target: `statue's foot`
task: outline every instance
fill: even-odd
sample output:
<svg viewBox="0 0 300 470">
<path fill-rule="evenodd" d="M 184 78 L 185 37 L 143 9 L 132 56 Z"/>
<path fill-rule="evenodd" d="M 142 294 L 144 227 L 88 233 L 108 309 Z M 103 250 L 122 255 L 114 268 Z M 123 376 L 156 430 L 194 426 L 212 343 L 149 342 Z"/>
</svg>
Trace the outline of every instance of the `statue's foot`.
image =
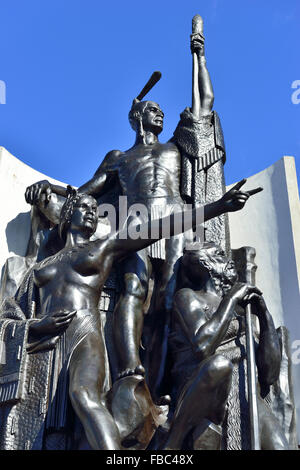
<svg viewBox="0 0 300 470">
<path fill-rule="evenodd" d="M 132 369 L 128 368 L 118 374 L 117 379 L 117 380 L 122 378 L 134 375 L 139 375 L 143 376 L 145 375 L 145 371 L 144 367 L 140 364 L 134 369 Z"/>
<path fill-rule="evenodd" d="M 123 379 L 115 381 L 112 388 L 111 405 L 111 411 L 120 433 L 122 445 L 133 450 L 144 449 L 148 446 L 158 426 L 163 426 L 167 420 L 168 411 L 168 407 L 159 407 L 154 404 L 145 380 L 141 373 L 143 369 L 137 366 L 134 370 L 134 375 L 126 375 Z"/>
</svg>

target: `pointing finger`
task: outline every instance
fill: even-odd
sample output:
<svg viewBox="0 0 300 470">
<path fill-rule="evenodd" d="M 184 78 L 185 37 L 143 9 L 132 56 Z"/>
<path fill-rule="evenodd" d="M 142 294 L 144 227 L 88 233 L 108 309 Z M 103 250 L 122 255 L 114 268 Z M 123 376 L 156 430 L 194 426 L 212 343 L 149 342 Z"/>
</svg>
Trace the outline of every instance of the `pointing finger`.
<svg viewBox="0 0 300 470">
<path fill-rule="evenodd" d="M 51 198 L 51 192 L 52 194 L 51 188 L 47 187 L 45 193 L 46 191 L 46 200 L 49 202 Z"/>
<path fill-rule="evenodd" d="M 58 317 L 65 318 L 70 315 L 76 315 L 74 314 L 78 312 L 75 310 L 73 311 L 59 311 L 53 314 L 53 317 Z"/>
<path fill-rule="evenodd" d="M 61 325 L 70 323 L 74 317 L 74 313 L 72 311 L 71 313 L 65 316 L 61 317 L 56 317 L 55 321 L 56 325 Z"/>
<path fill-rule="evenodd" d="M 239 182 L 234 186 L 230 189 L 232 190 L 236 190 L 240 189 L 246 182 L 248 180 L 245 178 Z"/>
<path fill-rule="evenodd" d="M 36 195 L 35 193 L 35 197 L 34 201 L 35 203 L 39 201 L 40 196 L 41 192 L 41 188 L 40 187 L 37 191 Z"/>
<path fill-rule="evenodd" d="M 262 187 L 257 187 L 259 188 L 256 188 L 252 190 L 247 191 L 247 192 L 250 196 L 260 192 L 264 190 L 263 189 Z"/>
<path fill-rule="evenodd" d="M 73 317 L 66 317 L 68 318 L 60 319 L 56 319 L 55 323 L 57 327 L 62 327 L 63 325 L 67 325 L 72 322 Z"/>
</svg>

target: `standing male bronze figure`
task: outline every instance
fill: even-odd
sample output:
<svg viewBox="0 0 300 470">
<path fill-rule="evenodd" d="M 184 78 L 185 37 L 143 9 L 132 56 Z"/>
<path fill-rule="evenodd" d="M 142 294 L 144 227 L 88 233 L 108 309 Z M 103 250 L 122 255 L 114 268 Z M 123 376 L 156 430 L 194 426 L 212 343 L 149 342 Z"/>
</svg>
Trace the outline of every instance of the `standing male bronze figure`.
<svg viewBox="0 0 300 470">
<path fill-rule="evenodd" d="M 129 114 L 129 121 L 136 134 L 134 146 L 124 152 L 117 150 L 109 152 L 91 180 L 78 189 L 99 198 L 109 190 L 115 181 L 120 186 L 122 195 L 127 197 L 128 206 L 138 203 L 143 203 L 152 219 L 173 213 L 183 208 L 184 200 L 182 196 L 182 152 L 181 148 L 182 132 L 186 133 L 189 125 L 184 119 L 178 126 L 172 139 L 164 144 L 159 142 L 158 136 L 162 132 L 164 115 L 158 104 L 152 101 L 142 101 L 135 99 Z M 163 242 L 159 242 L 149 249 L 131 255 L 118 267 L 123 279 L 120 297 L 114 311 L 114 325 L 115 345 L 119 362 L 119 377 L 144 372 L 139 353 L 143 324 L 143 307 L 147 298 L 150 275 L 154 276 L 155 282 L 151 312 L 153 319 L 149 315 L 152 331 L 151 340 L 148 344 L 149 383 L 153 392 L 161 380 L 164 363 L 161 344 L 166 340 L 165 327 L 168 323 L 168 315 L 171 309 L 176 280 L 178 261 L 184 247 L 184 235 L 179 235 Z M 194 89 L 193 105 L 190 112 L 197 120 L 200 114 L 204 116 L 210 114 L 213 101 L 211 82 L 205 65 L 203 45 L 204 37 L 196 34 L 191 36 L 191 49 L 193 54 L 200 54 L 199 59 L 196 63 L 198 67 L 199 82 Z M 64 188 L 51 187 L 50 183 L 42 182 L 29 187 L 25 196 L 29 203 L 37 202 L 42 193 L 53 191 L 64 196 L 65 192 Z M 190 131 L 190 137 L 200 131 L 192 125 Z M 187 202 L 205 203 L 205 199 L 194 201 L 186 198 Z M 221 183 L 222 188 L 215 199 L 222 196 L 224 188 Z M 51 215 L 57 221 L 58 212 L 55 216 Z"/>
</svg>

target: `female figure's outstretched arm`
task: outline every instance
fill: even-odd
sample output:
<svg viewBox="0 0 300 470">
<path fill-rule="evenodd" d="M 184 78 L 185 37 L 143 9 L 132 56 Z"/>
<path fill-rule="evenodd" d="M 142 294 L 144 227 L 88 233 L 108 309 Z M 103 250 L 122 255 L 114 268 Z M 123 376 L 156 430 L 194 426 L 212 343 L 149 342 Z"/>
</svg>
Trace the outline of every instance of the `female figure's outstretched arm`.
<svg viewBox="0 0 300 470">
<path fill-rule="evenodd" d="M 135 234 L 134 239 L 130 234 L 130 224 L 109 238 L 107 246 L 111 251 L 114 258 L 124 257 L 131 252 L 139 251 L 154 243 L 158 240 L 166 237 L 164 229 L 168 226 L 168 236 L 172 237 L 190 229 L 195 229 L 197 224 L 201 223 L 227 212 L 233 212 L 242 209 L 250 196 L 260 192 L 263 188 L 257 188 L 244 192 L 240 190 L 241 186 L 245 184 L 246 178 L 238 183 L 227 192 L 226 192 L 222 198 L 216 201 L 194 209 L 171 214 L 170 216 L 146 222 L 135 226 L 133 230 Z M 137 234 L 142 235 L 137 238 Z"/>
</svg>

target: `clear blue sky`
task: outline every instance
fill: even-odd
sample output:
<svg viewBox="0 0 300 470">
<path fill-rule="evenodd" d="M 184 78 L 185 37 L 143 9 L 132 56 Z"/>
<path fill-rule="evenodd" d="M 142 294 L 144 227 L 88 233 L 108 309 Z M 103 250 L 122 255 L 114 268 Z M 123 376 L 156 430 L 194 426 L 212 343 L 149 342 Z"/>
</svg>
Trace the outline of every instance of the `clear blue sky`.
<svg viewBox="0 0 300 470">
<path fill-rule="evenodd" d="M 292 103 L 292 83 L 300 78 L 300 0 L 294 0 L 158 0 L 145 1 L 59 0 L 0 0 L 0 79 L 6 82 L 6 105 L 0 104 L 0 144 L 24 162 L 47 175 L 74 185 L 80 185 L 90 178 L 107 152 L 113 149 L 127 150 L 133 143 L 134 137 L 127 118 L 132 99 L 137 95 L 153 71 L 162 71 L 162 79 L 150 93 L 149 98 L 159 102 L 165 113 L 165 128 L 160 140 L 165 141 L 171 137 L 181 111 L 191 104 L 191 59 L 189 44 L 192 16 L 198 12 L 204 19 L 207 63 L 212 78 L 215 94 L 215 107 L 221 118 L 227 149 L 226 180 L 228 184 L 262 170 L 285 155 L 295 155 L 299 177 L 300 163 L 300 106 Z"/>
</svg>

